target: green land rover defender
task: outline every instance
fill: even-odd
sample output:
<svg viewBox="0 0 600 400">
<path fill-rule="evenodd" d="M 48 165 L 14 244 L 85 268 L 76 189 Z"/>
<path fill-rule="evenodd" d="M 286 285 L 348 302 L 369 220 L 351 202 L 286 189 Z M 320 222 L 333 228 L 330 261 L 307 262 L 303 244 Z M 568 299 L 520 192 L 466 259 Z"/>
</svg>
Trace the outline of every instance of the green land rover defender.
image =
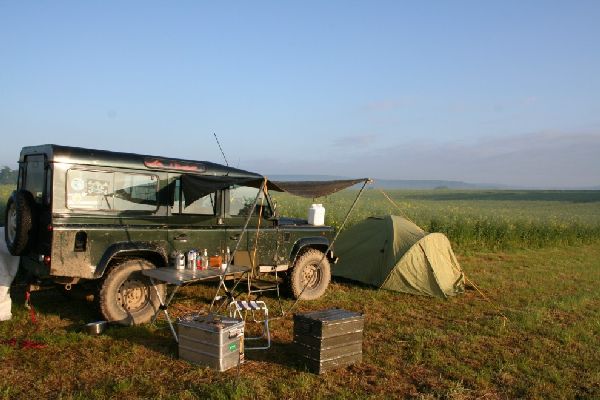
<svg viewBox="0 0 600 400">
<path fill-rule="evenodd" d="M 94 287 L 94 300 L 105 320 L 126 324 L 137 324 L 149 321 L 159 305 L 157 291 L 164 295 L 164 285 L 152 288 L 150 280 L 138 272 L 143 269 L 169 267 L 169 255 L 177 251 L 184 253 L 193 249 L 207 249 L 208 255 L 218 255 L 235 248 L 247 219 L 249 224 L 233 256 L 233 264 L 246 265 L 253 256 L 252 265 L 270 267 L 284 273 L 294 296 L 309 300 L 318 298 L 324 293 L 330 281 L 330 262 L 336 262 L 332 250 L 325 255 L 334 234 L 333 228 L 326 226 L 312 226 L 303 220 L 278 217 L 267 190 L 259 191 L 266 179 L 262 175 L 213 163 L 53 145 L 23 147 L 20 155 L 18 185 L 6 204 L 5 239 L 10 252 L 21 257 L 21 265 L 32 276 L 53 281 L 69 289 L 71 285 L 82 284 Z"/>
</svg>

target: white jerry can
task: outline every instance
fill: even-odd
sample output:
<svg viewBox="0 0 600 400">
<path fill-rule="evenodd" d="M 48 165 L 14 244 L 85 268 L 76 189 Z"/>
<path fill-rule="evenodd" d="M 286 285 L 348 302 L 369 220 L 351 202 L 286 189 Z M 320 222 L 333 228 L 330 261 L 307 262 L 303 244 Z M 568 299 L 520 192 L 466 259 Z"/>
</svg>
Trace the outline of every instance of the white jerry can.
<svg viewBox="0 0 600 400">
<path fill-rule="evenodd" d="M 320 226 L 324 225 L 325 221 L 325 208 L 320 204 L 312 204 L 309 209 L 308 218 L 308 223 L 311 225 Z"/>
</svg>

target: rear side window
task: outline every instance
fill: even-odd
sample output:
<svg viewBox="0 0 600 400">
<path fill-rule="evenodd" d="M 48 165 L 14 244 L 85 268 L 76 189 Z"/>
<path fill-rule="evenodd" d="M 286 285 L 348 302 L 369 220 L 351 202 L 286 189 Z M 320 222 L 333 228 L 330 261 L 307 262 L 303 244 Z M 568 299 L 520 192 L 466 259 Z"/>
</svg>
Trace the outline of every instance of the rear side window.
<svg viewBox="0 0 600 400">
<path fill-rule="evenodd" d="M 32 155 L 26 157 L 24 188 L 32 194 L 36 202 L 42 203 L 45 183 L 45 159 L 43 155 Z"/>
<path fill-rule="evenodd" d="M 70 169 L 67 174 L 67 208 L 73 209 L 94 210 L 110 210 L 114 209 L 113 200 L 113 173 L 109 172 L 92 171 L 84 170 L 76 170 Z"/>
<path fill-rule="evenodd" d="M 114 184 L 115 188 L 114 205 L 116 211 L 154 211 L 157 207 L 157 189 L 158 181 L 157 177 L 153 175 L 137 174 L 131 174 L 118 172 L 114 174 Z"/>
<path fill-rule="evenodd" d="M 72 169 L 67 172 L 67 208 L 94 211 L 153 211 L 157 209 L 158 205 L 157 199 L 158 177 L 153 175 L 117 172 L 96 171 L 77 169 Z"/>
</svg>

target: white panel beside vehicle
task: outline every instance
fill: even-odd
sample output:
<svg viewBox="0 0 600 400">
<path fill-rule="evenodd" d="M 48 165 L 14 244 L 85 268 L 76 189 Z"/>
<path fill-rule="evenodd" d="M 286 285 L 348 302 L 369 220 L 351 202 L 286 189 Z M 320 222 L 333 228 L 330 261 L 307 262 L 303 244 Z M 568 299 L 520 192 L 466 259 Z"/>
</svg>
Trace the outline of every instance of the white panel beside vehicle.
<svg viewBox="0 0 600 400">
<path fill-rule="evenodd" d="M 12 316 L 11 311 L 11 300 L 9 291 L 11 284 L 15 277 L 18 269 L 19 261 L 19 257 L 12 256 L 8 250 L 5 241 L 1 240 L 0 243 L 0 321 L 10 320 Z M 4 237 L 4 228 L 0 226 L 0 235 Z"/>
</svg>

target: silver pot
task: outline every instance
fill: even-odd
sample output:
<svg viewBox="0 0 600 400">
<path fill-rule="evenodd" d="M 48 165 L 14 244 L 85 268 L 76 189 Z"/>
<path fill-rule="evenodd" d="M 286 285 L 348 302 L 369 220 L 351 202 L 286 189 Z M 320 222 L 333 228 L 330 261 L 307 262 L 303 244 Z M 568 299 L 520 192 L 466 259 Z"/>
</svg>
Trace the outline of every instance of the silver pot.
<svg viewBox="0 0 600 400">
<path fill-rule="evenodd" d="M 97 322 L 92 322 L 85 325 L 84 326 L 85 331 L 89 334 L 94 335 L 98 335 L 102 333 L 106 328 L 109 322 L 105 321 L 95 321 Z"/>
</svg>

